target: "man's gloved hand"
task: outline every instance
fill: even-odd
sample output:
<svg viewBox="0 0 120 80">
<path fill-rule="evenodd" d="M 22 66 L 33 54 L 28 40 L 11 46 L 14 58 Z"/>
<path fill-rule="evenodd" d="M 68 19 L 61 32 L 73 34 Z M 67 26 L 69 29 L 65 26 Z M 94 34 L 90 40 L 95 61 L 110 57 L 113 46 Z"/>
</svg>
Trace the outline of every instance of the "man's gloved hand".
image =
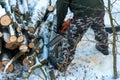
<svg viewBox="0 0 120 80">
<path fill-rule="evenodd" d="M 70 25 L 72 19 L 67 19 L 69 20 L 66 20 L 62 26 L 61 28 L 61 26 L 57 26 L 55 30 L 57 31 L 54 31 L 58 34 L 59 34 L 63 35 L 66 31 Z"/>
</svg>

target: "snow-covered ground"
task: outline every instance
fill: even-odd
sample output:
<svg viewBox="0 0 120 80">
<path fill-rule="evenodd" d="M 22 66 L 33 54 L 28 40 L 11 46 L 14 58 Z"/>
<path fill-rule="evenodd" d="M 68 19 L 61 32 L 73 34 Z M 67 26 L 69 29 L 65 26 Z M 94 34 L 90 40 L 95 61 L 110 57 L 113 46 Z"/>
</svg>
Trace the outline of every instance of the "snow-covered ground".
<svg viewBox="0 0 120 80">
<path fill-rule="evenodd" d="M 94 37 L 94 34 L 92 30 L 90 29 L 89 29 L 83 38 L 82 41 L 80 41 L 77 47 L 76 51 L 75 58 L 72 62 L 68 68 L 67 72 L 63 75 L 63 74 L 56 79 L 59 80 L 113 80 L 113 61 L 112 50 L 112 46 L 110 43 L 109 48 L 109 52 L 111 53 L 107 56 L 104 55 L 98 51 L 95 47 L 95 41 L 93 37 Z M 119 36 L 118 35 L 119 39 L 117 42 L 117 62 L 118 74 L 119 76 L 120 74 L 120 62 L 119 57 L 120 59 L 120 42 L 119 44 L 120 38 L 120 34 Z M 111 42 L 112 38 L 112 34 L 109 34 L 109 43 Z M 115 80 L 120 80 L 120 77 L 120 76 L 119 77 L 118 79 Z"/>
</svg>

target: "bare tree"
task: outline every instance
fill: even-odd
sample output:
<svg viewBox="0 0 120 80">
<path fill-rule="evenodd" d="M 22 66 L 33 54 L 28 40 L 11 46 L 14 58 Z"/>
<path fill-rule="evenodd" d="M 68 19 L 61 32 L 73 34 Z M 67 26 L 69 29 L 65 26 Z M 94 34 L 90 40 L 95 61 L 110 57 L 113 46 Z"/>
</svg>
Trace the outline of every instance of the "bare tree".
<svg viewBox="0 0 120 80">
<path fill-rule="evenodd" d="M 113 41 L 112 45 L 113 45 L 112 49 L 113 57 L 113 68 L 114 74 L 114 78 L 115 80 L 118 76 L 117 69 L 117 59 L 116 46 L 116 38 L 117 32 L 116 34 L 115 26 L 113 22 L 114 20 L 112 16 L 111 9 L 111 0 L 108 0 L 108 10 L 107 8 L 110 20 L 110 23 L 112 27 L 113 35 Z"/>
</svg>

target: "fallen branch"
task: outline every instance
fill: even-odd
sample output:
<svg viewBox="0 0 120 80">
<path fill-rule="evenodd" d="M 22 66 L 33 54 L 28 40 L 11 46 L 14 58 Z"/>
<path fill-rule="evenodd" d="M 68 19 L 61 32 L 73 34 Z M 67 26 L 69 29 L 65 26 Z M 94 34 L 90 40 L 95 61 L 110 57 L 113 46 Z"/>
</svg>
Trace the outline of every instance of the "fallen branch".
<svg viewBox="0 0 120 80">
<path fill-rule="evenodd" d="M 6 73 L 9 66 L 21 56 L 25 54 L 22 52 L 20 52 L 16 54 L 6 65 L 4 71 L 4 75 Z"/>
</svg>

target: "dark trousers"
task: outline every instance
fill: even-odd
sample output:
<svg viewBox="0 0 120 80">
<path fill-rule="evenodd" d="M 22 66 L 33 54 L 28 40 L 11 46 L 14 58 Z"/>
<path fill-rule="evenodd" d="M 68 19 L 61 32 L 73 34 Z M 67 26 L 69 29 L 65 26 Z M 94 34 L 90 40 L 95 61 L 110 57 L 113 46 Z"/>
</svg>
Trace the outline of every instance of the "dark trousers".
<svg viewBox="0 0 120 80">
<path fill-rule="evenodd" d="M 82 38 L 85 33 L 88 29 L 90 26 L 93 29 L 95 37 L 96 43 L 97 41 L 96 45 L 100 46 L 101 48 L 106 49 L 108 48 L 108 35 L 104 28 L 104 14 L 101 14 L 97 16 L 87 17 L 89 16 L 80 17 L 76 19 L 76 18 L 72 20 L 72 21 L 69 28 L 67 30 L 65 34 L 65 38 L 61 41 L 62 46 L 61 44 L 62 51 L 61 49 L 61 55 L 63 56 L 59 57 L 58 62 L 57 64 L 59 65 L 59 69 L 61 70 L 65 70 L 70 63 L 74 58 L 74 54 L 75 54 L 76 47 L 78 43 Z"/>
</svg>

